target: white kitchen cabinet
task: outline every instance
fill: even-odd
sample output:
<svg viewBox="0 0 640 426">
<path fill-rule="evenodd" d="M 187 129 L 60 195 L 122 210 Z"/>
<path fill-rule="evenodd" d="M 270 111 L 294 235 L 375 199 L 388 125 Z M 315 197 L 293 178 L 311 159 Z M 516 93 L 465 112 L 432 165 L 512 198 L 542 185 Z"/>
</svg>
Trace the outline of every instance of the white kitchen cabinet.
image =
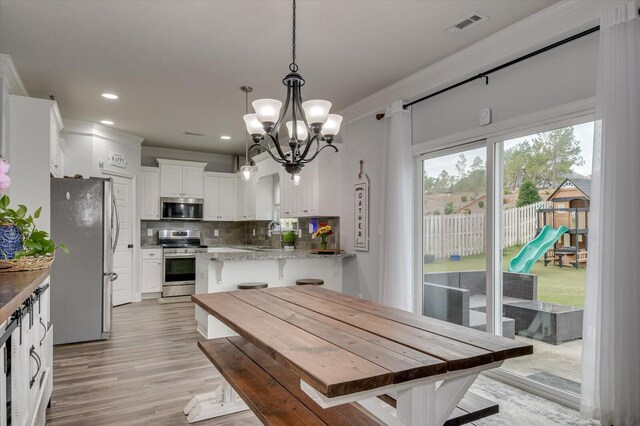
<svg viewBox="0 0 640 426">
<path fill-rule="evenodd" d="M 140 202 L 139 206 L 142 220 L 160 220 L 160 198 L 159 194 L 160 180 L 160 172 L 159 168 L 149 167 L 141 167 L 138 179 L 138 198 Z"/>
<path fill-rule="evenodd" d="M 204 212 L 203 219 L 206 221 L 230 221 L 235 219 L 235 206 L 236 202 L 235 185 L 235 176 L 230 174 L 214 173 L 206 172 L 204 180 Z"/>
<path fill-rule="evenodd" d="M 236 208 L 237 214 L 236 216 L 237 220 L 256 220 L 256 203 L 257 199 L 256 194 L 257 178 L 255 175 L 250 181 L 244 181 L 238 177 L 236 180 Z"/>
<path fill-rule="evenodd" d="M 60 133 L 60 129 L 57 126 L 57 120 L 51 120 L 52 124 L 50 146 L 50 172 L 52 176 L 60 178 L 60 177 L 64 177 L 64 158 L 67 151 L 67 145 L 64 139 L 58 137 Z"/>
<path fill-rule="evenodd" d="M 162 249 L 142 249 L 142 293 L 162 292 L 163 276 L 163 268 Z"/>
<path fill-rule="evenodd" d="M 337 174 L 323 167 L 321 162 L 317 159 L 306 165 L 300 173 L 300 181 L 298 185 L 294 184 L 291 176 L 284 170 L 280 170 L 281 216 L 285 218 L 299 217 L 338 216 L 340 195 L 336 192 L 342 187 L 337 180 Z"/>
<path fill-rule="evenodd" d="M 51 397 L 52 385 L 52 328 L 49 315 L 49 289 L 41 293 L 39 299 L 31 295 L 33 303 L 30 311 L 26 310 L 18 325 L 11 334 L 11 351 L 10 355 L 11 375 L 11 425 L 44 425 L 46 417 L 45 410 Z M 42 290 L 48 283 L 48 278 L 38 291 Z"/>
<path fill-rule="evenodd" d="M 191 162 L 163 159 L 157 159 L 160 171 L 160 194 L 162 197 L 181 198 L 203 198 L 204 194 L 204 170 L 206 163 Z"/>
</svg>

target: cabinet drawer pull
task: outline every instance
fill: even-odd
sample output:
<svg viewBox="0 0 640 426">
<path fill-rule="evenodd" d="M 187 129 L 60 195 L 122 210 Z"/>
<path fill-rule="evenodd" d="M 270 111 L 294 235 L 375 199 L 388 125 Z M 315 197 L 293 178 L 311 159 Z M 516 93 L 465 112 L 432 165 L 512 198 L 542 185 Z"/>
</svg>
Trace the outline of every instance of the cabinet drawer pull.
<svg viewBox="0 0 640 426">
<path fill-rule="evenodd" d="M 42 338 L 39 342 L 39 346 L 42 346 L 44 340 L 45 340 L 47 332 L 47 328 L 43 321 L 42 322 L 42 318 L 40 318 L 39 321 L 42 326 L 43 326 L 44 330 L 44 334 Z"/>
<path fill-rule="evenodd" d="M 41 359 L 37 353 L 36 354 L 35 348 L 33 345 L 30 349 L 30 356 L 36 361 L 37 365 L 37 370 L 33 377 L 31 378 L 30 383 L 30 388 L 32 388 L 40 371 L 42 366 Z"/>
</svg>

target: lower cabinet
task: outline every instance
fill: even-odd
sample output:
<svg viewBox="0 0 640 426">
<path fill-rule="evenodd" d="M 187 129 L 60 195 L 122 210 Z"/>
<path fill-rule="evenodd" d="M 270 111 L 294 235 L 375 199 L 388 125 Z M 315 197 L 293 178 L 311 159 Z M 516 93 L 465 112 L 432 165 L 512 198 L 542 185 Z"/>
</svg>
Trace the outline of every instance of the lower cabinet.
<svg viewBox="0 0 640 426">
<path fill-rule="evenodd" d="M 49 315 L 49 293 L 47 280 L 30 298 L 28 302 L 22 310 L 23 314 L 2 350 L 6 349 L 9 359 L 10 371 L 8 371 L 11 390 L 9 396 L 0 394 L 6 398 L 10 398 L 10 413 L 11 423 L 7 419 L 7 413 L 3 413 L 0 424 L 22 425 L 44 425 L 46 418 L 46 408 L 50 400 L 52 391 L 53 331 Z M 0 401 L 3 407 L 7 407 L 6 401 Z M 6 362 L 2 352 L 3 362 Z"/>
<path fill-rule="evenodd" d="M 163 276 L 163 270 L 162 249 L 142 249 L 142 293 L 161 292 L 162 290 Z"/>
</svg>

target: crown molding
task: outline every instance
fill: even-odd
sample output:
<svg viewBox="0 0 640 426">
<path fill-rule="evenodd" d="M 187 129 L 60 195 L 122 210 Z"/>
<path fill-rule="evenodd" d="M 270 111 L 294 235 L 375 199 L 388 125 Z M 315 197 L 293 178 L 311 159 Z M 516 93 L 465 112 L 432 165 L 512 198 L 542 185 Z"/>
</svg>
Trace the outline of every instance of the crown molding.
<svg viewBox="0 0 640 426">
<path fill-rule="evenodd" d="M 0 54 L 0 78 L 4 78 L 6 80 L 9 90 L 9 94 L 24 96 L 30 96 L 19 75 L 11 56 L 4 54 Z"/>
<path fill-rule="evenodd" d="M 182 160 L 167 159 L 157 158 L 156 160 L 159 165 L 176 165 L 181 166 L 200 167 L 204 169 L 207 165 L 207 163 L 201 162 L 186 161 Z"/>
<path fill-rule="evenodd" d="M 142 148 L 142 156 L 158 158 L 163 159 L 161 158 L 173 159 L 178 158 L 182 161 L 205 161 L 209 163 L 216 160 L 221 161 L 227 161 L 235 155 L 231 154 L 225 154 L 197 151 L 186 150 L 162 147 L 144 145 Z"/>
<path fill-rule="evenodd" d="M 71 119 L 63 119 L 66 124 L 63 130 L 63 134 L 70 134 L 90 136 L 94 136 L 103 139 L 128 144 L 140 149 L 140 147 L 144 139 L 126 132 L 108 127 L 95 123 L 86 121 Z"/>
<path fill-rule="evenodd" d="M 620 1 L 592 0 L 563 0 L 504 29 L 387 87 L 380 90 L 341 110 L 345 123 L 351 122 L 373 113 L 380 112 L 397 100 L 410 101 L 474 75 L 484 70 L 537 49 L 547 44 L 552 43 L 597 23 L 602 12 Z"/>
</svg>

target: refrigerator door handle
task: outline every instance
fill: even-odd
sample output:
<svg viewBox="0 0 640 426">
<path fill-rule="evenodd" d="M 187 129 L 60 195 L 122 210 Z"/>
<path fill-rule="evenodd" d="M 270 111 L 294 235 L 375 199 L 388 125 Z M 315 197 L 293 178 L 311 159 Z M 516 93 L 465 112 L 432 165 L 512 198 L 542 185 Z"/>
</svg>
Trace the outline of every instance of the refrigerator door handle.
<svg viewBox="0 0 640 426">
<path fill-rule="evenodd" d="M 112 195 L 112 199 L 113 209 L 115 214 L 116 226 L 115 231 L 116 229 L 115 238 L 113 244 L 112 251 L 115 253 L 117 246 L 119 238 L 120 228 L 119 214 L 116 201 L 115 196 Z"/>
<path fill-rule="evenodd" d="M 110 279 L 112 282 L 118 279 L 118 277 L 119 277 L 117 273 L 113 272 L 112 271 Z"/>
</svg>

